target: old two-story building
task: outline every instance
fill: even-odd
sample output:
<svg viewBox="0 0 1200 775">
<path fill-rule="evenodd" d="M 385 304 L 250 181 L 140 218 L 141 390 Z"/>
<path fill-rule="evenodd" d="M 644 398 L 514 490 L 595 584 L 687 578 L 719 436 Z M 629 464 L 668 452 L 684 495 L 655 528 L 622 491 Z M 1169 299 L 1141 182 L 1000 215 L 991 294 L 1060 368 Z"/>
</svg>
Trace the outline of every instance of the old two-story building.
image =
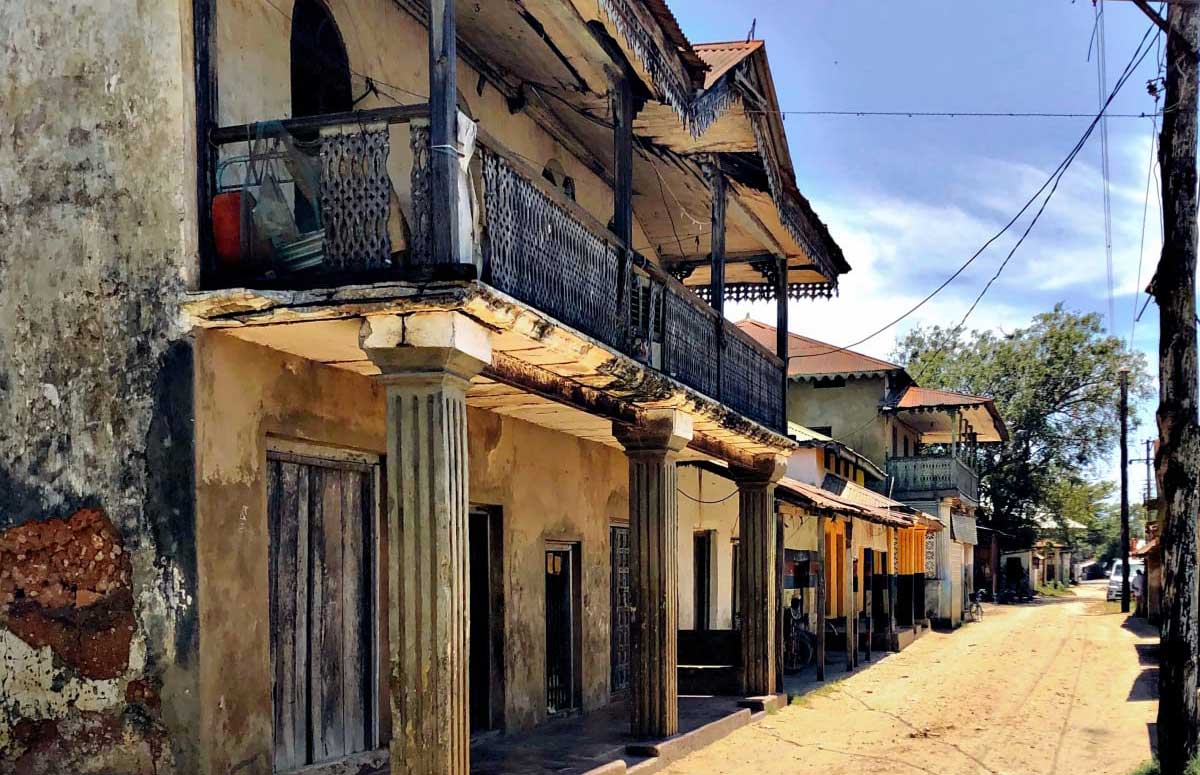
<svg viewBox="0 0 1200 775">
<path fill-rule="evenodd" d="M 812 678 L 825 679 L 827 663 L 851 671 L 876 651 L 896 651 L 910 644 L 925 628 L 924 535 L 943 529 L 937 520 L 865 486 L 881 484 L 885 477 L 882 469 L 850 447 L 795 423 L 788 423 L 788 435 L 798 444 L 775 488 L 776 510 L 777 609 L 785 613 L 778 622 L 777 685 L 784 691 Z M 744 560 L 736 490 L 725 467 L 699 460 L 680 466 L 680 680 L 682 689 L 695 694 L 722 693 L 737 683 L 743 603 L 739 588 L 740 568 Z"/>
<path fill-rule="evenodd" d="M 738 589 L 739 695 L 765 695 L 777 689 L 779 578 L 775 490 L 797 445 L 785 425 L 786 337 L 764 344 L 723 319 L 725 296 L 775 301 L 784 332 L 789 300 L 829 295 L 849 265 L 798 189 L 762 43 L 691 45 L 662 0 L 526 0 L 520 4 L 393 0 L 195 0 L 147 5 L 121 0 L 99 9 L 10 4 L 0 16 L 14 37 L 0 91 L 15 128 L 0 149 L 0 221 L 11 238 L 0 256 L 0 569 L 0 749 L 5 767 L 36 773 L 469 772 L 475 739 L 492 730 L 517 735 L 555 717 L 624 702 L 632 739 L 660 739 L 677 733 L 681 464 L 718 467 L 735 489 L 740 560 L 726 582 Z"/>
<path fill-rule="evenodd" d="M 799 335 L 788 334 L 788 418 L 853 447 L 886 470 L 886 479 L 874 485 L 886 495 L 938 520 L 945 530 L 927 532 L 925 548 L 926 614 L 933 622 L 948 626 L 960 625 L 973 583 L 974 544 L 978 543 L 975 515 L 979 504 L 979 477 L 974 463 L 980 444 L 1000 443 L 1007 438 L 1007 430 L 991 399 L 917 386 L 904 367 Z M 744 321 L 738 326 L 760 341 L 775 341 L 778 329 L 753 321 Z"/>
</svg>

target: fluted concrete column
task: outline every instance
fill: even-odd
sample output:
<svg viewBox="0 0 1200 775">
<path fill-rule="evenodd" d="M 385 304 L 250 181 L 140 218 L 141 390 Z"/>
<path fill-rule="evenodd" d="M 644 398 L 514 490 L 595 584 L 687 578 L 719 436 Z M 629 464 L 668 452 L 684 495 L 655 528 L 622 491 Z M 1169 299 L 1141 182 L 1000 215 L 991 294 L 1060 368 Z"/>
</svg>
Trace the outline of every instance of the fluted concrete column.
<svg viewBox="0 0 1200 775">
<path fill-rule="evenodd" d="M 364 323 L 360 338 L 363 349 L 382 370 L 387 393 L 388 453 L 387 457 L 390 672 L 392 720 L 391 771 L 394 775 L 468 775 L 470 768 L 468 661 L 469 655 L 469 605 L 467 559 L 468 479 L 466 394 L 470 380 L 491 358 L 488 331 L 459 313 L 429 313 L 398 317 L 375 317 Z"/>
<path fill-rule="evenodd" d="M 775 484 L 786 470 L 786 458 L 772 456 L 764 459 L 756 470 L 740 470 L 735 473 L 739 493 L 740 599 L 743 691 L 752 697 L 774 693 L 776 685 L 776 649 L 775 626 L 778 615 L 776 590 L 780 581 L 776 564 L 776 518 L 774 492 Z"/>
<path fill-rule="evenodd" d="M 614 435 L 625 448 L 629 462 L 630 537 L 632 616 L 630 626 L 631 650 L 629 708 L 632 735 L 643 737 L 665 737 L 678 733 L 678 542 L 678 515 L 676 457 L 692 438 L 691 418 L 673 410 L 650 413 L 639 426 L 614 425 Z"/>
</svg>

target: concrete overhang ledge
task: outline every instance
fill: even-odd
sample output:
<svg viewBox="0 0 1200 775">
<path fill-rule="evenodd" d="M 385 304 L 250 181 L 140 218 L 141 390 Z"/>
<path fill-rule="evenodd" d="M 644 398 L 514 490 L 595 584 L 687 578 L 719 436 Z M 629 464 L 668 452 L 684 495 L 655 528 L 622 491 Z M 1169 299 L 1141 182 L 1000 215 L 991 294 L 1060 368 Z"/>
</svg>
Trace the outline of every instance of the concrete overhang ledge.
<svg viewBox="0 0 1200 775">
<path fill-rule="evenodd" d="M 216 330 L 304 358 L 373 376 L 391 368 L 406 368 L 398 351 L 418 344 L 436 349 L 450 347 L 487 365 L 502 357 L 515 359 L 543 372 L 549 382 L 557 380 L 602 392 L 641 413 L 673 409 L 687 414 L 694 424 L 692 446 L 710 456 L 743 464 L 761 456 L 788 454 L 799 446 L 795 441 L 748 418 L 733 409 L 479 281 L 397 282 L 292 291 L 239 289 L 185 293 L 180 305 L 187 329 Z"/>
</svg>

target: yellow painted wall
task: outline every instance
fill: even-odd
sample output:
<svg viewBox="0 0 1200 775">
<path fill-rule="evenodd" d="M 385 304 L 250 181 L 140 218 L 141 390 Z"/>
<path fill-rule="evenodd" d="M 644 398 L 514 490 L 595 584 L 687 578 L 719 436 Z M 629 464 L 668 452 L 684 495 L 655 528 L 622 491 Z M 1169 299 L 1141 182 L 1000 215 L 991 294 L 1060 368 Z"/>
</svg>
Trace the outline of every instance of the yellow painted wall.
<svg viewBox="0 0 1200 775">
<path fill-rule="evenodd" d="M 200 634 L 202 773 L 270 774 L 272 725 L 265 462 L 268 435 L 383 454 L 386 448 L 385 395 L 371 379 L 289 356 L 216 333 L 200 333 L 196 350 L 196 453 Z M 507 701 L 504 721 L 510 729 L 527 728 L 545 716 L 544 544 L 548 540 L 578 541 L 581 545 L 583 585 L 583 699 L 585 708 L 596 708 L 609 700 L 609 526 L 628 519 L 628 476 L 625 458 L 619 451 L 473 408 L 469 412 L 470 500 L 503 508 Z"/>
<path fill-rule="evenodd" d="M 699 531 L 713 531 L 709 624 L 711 629 L 732 629 L 733 589 L 732 556 L 738 532 L 739 499 L 735 482 L 692 466 L 683 466 L 678 469 L 678 488 L 683 491 L 678 497 L 679 529 L 678 533 L 679 629 L 692 629 L 695 624 L 694 534 Z"/>
</svg>

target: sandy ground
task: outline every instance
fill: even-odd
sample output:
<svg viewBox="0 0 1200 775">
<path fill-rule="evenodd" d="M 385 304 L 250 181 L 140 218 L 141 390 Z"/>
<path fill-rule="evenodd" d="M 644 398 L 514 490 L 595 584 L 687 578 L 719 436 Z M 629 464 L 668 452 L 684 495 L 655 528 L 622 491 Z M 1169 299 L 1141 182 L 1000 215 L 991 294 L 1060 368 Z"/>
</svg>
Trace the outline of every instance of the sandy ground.
<svg viewBox="0 0 1200 775">
<path fill-rule="evenodd" d="M 1023 606 L 988 606 L 983 622 L 968 624 L 953 634 L 929 633 L 903 652 L 880 659 L 848 677 L 795 700 L 794 704 L 663 770 L 676 775 L 735 773 L 906 773 L 1026 775 L 1030 774 L 1123 775 L 1151 756 L 1151 737 L 1157 706 L 1157 671 L 1153 658 L 1154 632 L 1138 619 L 1129 621 L 1104 602 L 1103 582 L 1076 587 L 1077 596 Z"/>
</svg>

